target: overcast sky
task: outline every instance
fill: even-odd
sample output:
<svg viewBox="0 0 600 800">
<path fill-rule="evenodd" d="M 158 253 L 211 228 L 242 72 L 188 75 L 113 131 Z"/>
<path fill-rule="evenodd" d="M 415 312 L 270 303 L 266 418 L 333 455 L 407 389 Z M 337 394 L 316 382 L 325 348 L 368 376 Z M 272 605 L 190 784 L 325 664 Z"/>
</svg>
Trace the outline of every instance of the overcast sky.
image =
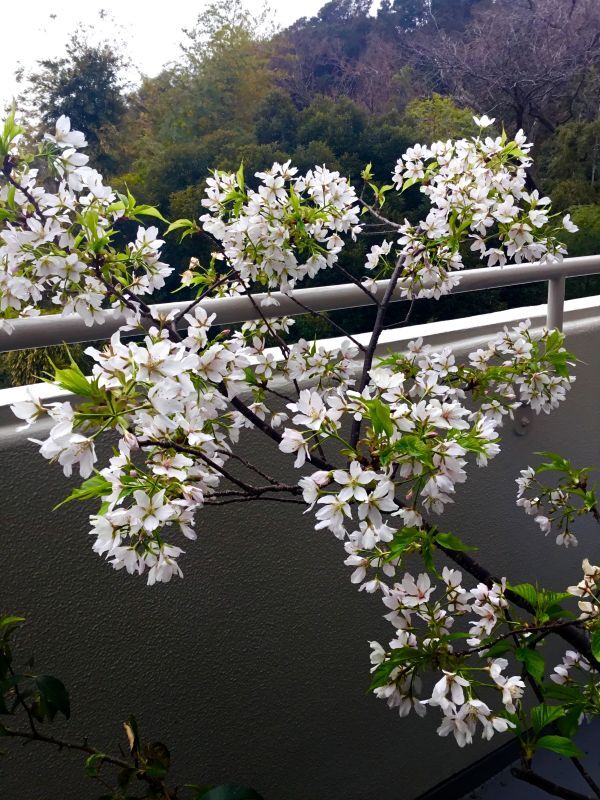
<svg viewBox="0 0 600 800">
<path fill-rule="evenodd" d="M 169 0 L 159 3 L 153 3 L 146 0 L 48 0 L 21 0 L 22 6 L 17 3 L 11 4 L 16 17 L 21 6 L 26 17 L 19 18 L 12 31 L 5 31 L 0 48 L 0 104 L 10 100 L 19 89 L 14 77 L 15 68 L 22 66 L 27 71 L 34 67 L 37 59 L 60 56 L 71 32 L 81 23 L 93 26 L 97 38 L 114 39 L 117 27 L 117 38 L 125 39 L 127 52 L 138 69 L 148 75 L 156 75 L 164 64 L 175 59 L 179 53 L 179 43 L 182 39 L 181 28 L 192 26 L 199 13 L 209 4 L 209 0 Z M 313 16 L 326 0 L 271 0 L 269 4 L 279 25 L 285 27 L 301 16 Z M 262 0 L 245 0 L 245 6 L 253 11 L 262 7 Z M 105 21 L 99 17 L 102 9 L 109 13 Z"/>
</svg>

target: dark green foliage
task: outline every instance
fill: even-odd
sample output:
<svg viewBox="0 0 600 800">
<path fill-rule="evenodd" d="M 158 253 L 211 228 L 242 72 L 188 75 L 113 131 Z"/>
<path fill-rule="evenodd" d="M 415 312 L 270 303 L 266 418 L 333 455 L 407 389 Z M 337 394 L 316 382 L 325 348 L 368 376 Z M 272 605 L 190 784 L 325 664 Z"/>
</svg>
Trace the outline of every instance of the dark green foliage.
<svg viewBox="0 0 600 800">
<path fill-rule="evenodd" d="M 41 117 L 42 127 L 46 130 L 51 129 L 59 116 L 64 115 L 69 116 L 73 128 L 84 132 L 88 142 L 88 152 L 92 165 L 103 171 L 112 171 L 116 166 L 112 143 L 115 130 L 122 118 L 126 108 L 123 93 L 122 71 L 125 64 L 123 56 L 108 42 L 95 45 L 88 42 L 83 32 L 78 30 L 67 44 L 65 55 L 61 58 L 38 61 L 38 71 L 29 76 L 29 97 Z"/>
<path fill-rule="evenodd" d="M 475 36 L 481 20 L 496 20 L 499 40 L 494 40 L 494 52 L 503 52 L 502 35 L 532 21 L 528 3 L 484 0 L 385 0 L 373 15 L 370 0 L 331 0 L 311 19 L 302 19 L 276 35 L 235 1 L 218 0 L 201 14 L 188 33 L 182 59 L 123 99 L 119 74 L 122 58 L 107 45 L 92 47 L 76 35 L 63 60 L 41 63 L 31 91 L 45 122 L 67 113 L 90 139 L 92 158 L 119 190 L 128 186 L 141 202 L 156 204 L 167 218 L 198 219 L 208 171 L 215 168 L 235 171 L 243 160 L 248 186 L 256 185 L 255 172 L 289 159 L 302 171 L 324 164 L 338 170 L 360 187 L 362 168 L 370 162 L 376 183 L 388 184 L 397 158 L 412 144 L 473 134 L 472 113 L 506 114 L 509 128 L 514 122 L 513 109 L 491 111 L 472 87 L 457 84 L 455 97 L 435 66 L 441 41 L 470 41 L 482 65 L 489 54 L 485 27 Z M 572 256 L 600 252 L 600 122 L 597 117 L 597 68 L 582 73 L 582 62 L 573 63 L 573 78 L 562 76 L 563 85 L 577 90 L 577 118 L 558 125 L 551 135 L 541 121 L 531 122 L 529 133 L 538 141 L 535 179 L 559 211 L 570 211 L 581 231 L 564 237 Z M 439 302 L 419 301 L 411 311 L 413 324 L 544 302 L 545 286 L 536 285 L 446 297 Z M 417 221 L 427 213 L 428 204 L 416 188 L 401 195 L 388 193 L 384 211 L 391 219 Z M 170 237 L 163 254 L 179 273 L 187 268 L 191 256 L 209 259 L 212 245 L 200 237 L 189 237 L 180 245 Z M 352 331 L 369 329 L 373 322 L 373 309 L 335 312 L 333 320 Z M 344 266 L 356 275 L 364 263 L 366 245 L 349 243 L 344 252 Z M 598 278 L 569 280 L 568 297 L 600 290 Z M 312 336 L 316 319 L 298 320 L 297 333 Z M 527 81 L 527 69 L 536 61 L 523 56 L 518 80 Z M 317 276 L 323 284 L 341 279 L 332 270 Z M 394 312 L 398 322 L 405 318 L 407 303 L 400 303 Z M 556 0 L 535 0 L 536 15 Z M 467 97 L 479 98 L 484 106 L 467 107 Z M 318 334 L 332 332 L 320 318 Z M 467 266 L 479 266 L 474 256 Z"/>
<path fill-rule="evenodd" d="M 69 352 L 65 346 L 59 345 L 50 347 L 16 351 L 0 354 L 0 385 L 11 386 L 17 386 L 40 382 L 50 370 L 52 361 L 58 367 L 67 366 L 70 362 Z M 86 358 L 80 345 L 74 345 L 70 350 L 70 354 L 82 365 L 86 364 Z"/>
<path fill-rule="evenodd" d="M 32 657 L 23 665 L 14 657 L 12 639 L 25 621 L 22 617 L 0 614 L 0 736 L 4 740 L 0 757 L 7 756 L 10 769 L 10 745 L 19 746 L 33 742 L 49 744 L 58 761 L 74 754 L 83 759 L 83 771 L 103 793 L 91 795 L 99 800 L 126 800 L 126 798 L 174 800 L 178 798 L 185 800 L 261 800 L 261 795 L 251 788 L 235 784 L 208 785 L 192 784 L 177 787 L 171 786 L 170 773 L 172 759 L 168 747 L 160 741 L 147 741 L 143 739 L 136 717 L 130 716 L 123 726 L 127 747 L 119 747 L 116 756 L 100 750 L 89 743 L 87 735 L 77 739 L 64 740 L 55 734 L 51 725 L 59 714 L 68 721 L 71 714 L 69 694 L 63 683 L 54 676 L 36 674 Z M 35 751 L 31 748 L 32 760 Z"/>
</svg>

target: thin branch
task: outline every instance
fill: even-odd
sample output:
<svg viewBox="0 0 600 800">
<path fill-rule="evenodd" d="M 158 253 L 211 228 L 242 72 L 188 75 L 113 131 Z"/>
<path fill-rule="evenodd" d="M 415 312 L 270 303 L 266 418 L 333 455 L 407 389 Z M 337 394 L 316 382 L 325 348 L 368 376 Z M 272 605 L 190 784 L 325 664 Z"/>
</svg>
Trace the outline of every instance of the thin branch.
<svg viewBox="0 0 600 800">
<path fill-rule="evenodd" d="M 177 326 L 184 316 L 189 313 L 210 293 L 220 286 L 227 282 L 233 273 L 235 272 L 231 269 L 225 276 L 214 282 L 211 286 L 206 288 L 196 299 L 191 302 L 174 317 L 173 322 Z"/>
<path fill-rule="evenodd" d="M 398 322 L 394 323 L 390 323 L 383 326 L 383 329 L 388 329 L 399 328 L 407 325 L 411 317 L 415 307 L 416 300 L 414 298 L 410 303 L 408 310 L 404 318 Z"/>
<path fill-rule="evenodd" d="M 96 257 L 91 264 L 93 270 L 96 277 L 102 284 L 106 288 L 109 293 L 113 295 L 131 310 L 135 312 L 139 311 L 146 317 L 151 318 L 152 316 L 150 307 L 142 301 L 137 298 L 137 296 L 125 287 L 119 289 L 112 283 L 106 280 L 102 272 L 102 262 Z M 132 295 L 131 299 L 126 297 L 125 293 Z"/>
<path fill-rule="evenodd" d="M 564 800 L 593 800 L 588 796 L 574 791 L 553 782 L 528 769 L 516 767 L 511 768 L 511 774 L 515 777 L 540 789 L 553 796 L 561 798 Z"/>
<path fill-rule="evenodd" d="M 600 798 L 600 788 L 588 772 L 585 767 L 580 760 L 580 759 L 573 755 L 570 759 L 573 764 L 582 777 L 594 792 L 597 798 Z"/>
<path fill-rule="evenodd" d="M 33 731 L 23 731 L 7 728 L 3 726 L 0 728 L 1 734 L 9 737 L 20 738 L 30 741 L 38 741 L 50 744 L 56 746 L 60 749 L 74 750 L 86 753 L 89 755 L 102 755 L 102 761 L 121 768 L 132 769 L 132 764 L 117 757 L 106 754 L 99 750 L 87 744 L 61 739 L 41 733 L 36 729 Z"/>
<path fill-rule="evenodd" d="M 388 219 L 381 214 L 372 206 L 362 199 L 359 199 L 359 201 L 363 207 L 365 207 L 374 217 L 395 230 L 399 230 L 402 226 L 397 223 L 395 223 Z"/>
<path fill-rule="evenodd" d="M 236 453 L 232 453 L 225 450 L 216 450 L 217 453 L 226 455 L 238 461 L 246 467 L 261 476 L 274 485 L 281 485 L 281 482 L 270 476 L 255 465 L 251 463 Z M 291 490 L 294 487 L 290 487 Z"/>
<path fill-rule="evenodd" d="M 500 585 L 501 581 L 465 552 L 455 551 L 446 548 L 438 544 L 439 549 L 447 555 L 451 560 L 478 580 L 489 586 L 495 583 Z M 594 657 L 589 639 L 584 632 L 576 626 L 575 621 L 571 624 L 557 630 L 557 635 L 566 641 L 585 658 L 600 673 L 600 662 Z M 507 588 L 504 595 L 515 605 L 531 614 L 535 613 L 534 608 L 525 600 L 511 590 Z"/>
<path fill-rule="evenodd" d="M 269 332 L 279 344 L 283 356 L 289 359 L 291 351 L 288 345 L 280 334 L 275 330 L 250 292 L 248 287 L 246 286 L 248 293 L 248 297 L 251 303 L 267 327 Z M 298 398 L 300 395 L 300 388 L 297 380 L 293 378 L 292 382 Z"/>
<path fill-rule="evenodd" d="M 300 307 L 315 317 L 323 319 L 339 332 L 347 338 L 364 353 L 367 353 L 367 348 L 358 341 L 342 327 L 329 318 L 327 314 L 314 310 L 307 306 L 292 295 L 290 295 L 290 299 Z"/>
<path fill-rule="evenodd" d="M 265 495 L 253 496 L 244 496 L 232 497 L 227 499 L 217 500 L 206 499 L 205 506 L 219 506 L 242 502 L 261 501 L 266 501 L 293 504 L 305 504 L 303 500 L 294 498 L 284 498 L 272 497 Z"/>
<path fill-rule="evenodd" d="M 390 278 L 383 298 L 379 306 L 373 329 L 363 364 L 363 369 L 357 391 L 361 394 L 367 384 L 375 352 L 383 327 L 385 321 L 385 317 L 394 292 L 402 271 L 404 260 L 400 255 Z M 350 442 L 352 448 L 356 448 L 360 436 L 361 420 L 354 420 L 351 431 Z"/>
<path fill-rule="evenodd" d="M 337 261 L 334 266 L 334 267 L 349 280 L 362 290 L 365 295 L 369 297 L 376 306 L 379 306 L 381 301 L 377 297 L 377 296 L 366 287 L 360 279 L 347 270 Z"/>
<path fill-rule="evenodd" d="M 585 624 L 589 620 L 563 620 L 561 619 L 541 625 L 524 626 L 524 627 L 513 629 L 503 634 L 499 635 L 490 642 L 473 648 L 457 652 L 456 656 L 465 656 L 473 654 L 489 649 L 498 642 L 513 637 L 536 632 L 542 632 L 548 634 L 566 627 L 577 627 Z"/>
<path fill-rule="evenodd" d="M 282 441 L 282 435 L 277 432 L 274 428 L 255 414 L 238 396 L 229 398 L 230 404 L 257 428 L 278 444 Z M 309 454 L 306 459 L 312 464 L 320 469 L 329 471 L 335 468 L 332 465 L 314 454 Z M 219 390 L 227 397 L 227 388 L 222 383 Z"/>
<path fill-rule="evenodd" d="M 289 403 L 293 402 L 293 399 L 286 395 L 276 390 L 269 386 L 266 381 L 261 383 L 257 383 L 258 387 Z"/>
<path fill-rule="evenodd" d="M 198 449 L 188 445 L 184 445 L 168 440 L 140 439 L 138 441 L 140 448 L 146 447 L 155 447 L 163 449 L 174 450 L 180 453 L 191 455 L 201 460 L 214 470 L 219 473 L 225 478 L 249 494 L 254 494 L 258 491 L 257 487 L 253 487 L 237 478 L 222 466 L 217 464 Z"/>
<path fill-rule="evenodd" d="M 15 165 L 10 154 L 7 154 L 4 159 L 2 170 L 3 173 L 9 182 L 18 190 L 22 192 L 33 207 L 40 221 L 44 226 L 48 219 L 44 215 L 37 201 L 30 191 L 18 183 L 12 176 L 12 170 Z"/>
</svg>

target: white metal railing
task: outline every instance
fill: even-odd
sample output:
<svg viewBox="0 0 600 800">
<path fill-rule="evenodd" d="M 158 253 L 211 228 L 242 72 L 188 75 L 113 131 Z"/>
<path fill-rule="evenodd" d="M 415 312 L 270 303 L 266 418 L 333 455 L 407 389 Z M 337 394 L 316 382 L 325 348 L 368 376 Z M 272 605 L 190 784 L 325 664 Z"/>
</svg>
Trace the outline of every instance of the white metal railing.
<svg viewBox="0 0 600 800">
<path fill-rule="evenodd" d="M 562 329 L 565 294 L 565 283 L 567 278 L 600 274 L 600 255 L 564 259 L 562 263 L 537 263 L 468 270 L 460 274 L 460 283 L 452 290 L 452 294 L 538 282 L 548 282 L 547 327 Z M 54 345 L 107 339 L 124 324 L 125 318 L 122 312 L 108 311 L 103 322 L 87 326 L 79 315 L 51 315 L 14 320 L 14 333 L 0 332 L 0 352 Z M 290 296 L 274 293 L 279 305 L 269 305 L 261 309 L 262 314 L 269 318 L 307 313 L 306 307 L 316 311 L 328 311 L 369 306 L 369 296 L 358 286 L 352 283 L 295 290 Z M 244 296 L 202 300 L 202 305 L 209 314 L 216 313 L 215 324 L 234 324 L 258 318 L 256 306 L 264 295 L 256 294 L 251 298 Z M 182 300 L 152 306 L 157 311 L 165 314 L 175 309 L 184 309 L 191 301 Z M 388 281 L 378 281 L 373 293 L 383 297 Z M 393 300 L 401 301 L 402 283 L 396 287 Z"/>
</svg>

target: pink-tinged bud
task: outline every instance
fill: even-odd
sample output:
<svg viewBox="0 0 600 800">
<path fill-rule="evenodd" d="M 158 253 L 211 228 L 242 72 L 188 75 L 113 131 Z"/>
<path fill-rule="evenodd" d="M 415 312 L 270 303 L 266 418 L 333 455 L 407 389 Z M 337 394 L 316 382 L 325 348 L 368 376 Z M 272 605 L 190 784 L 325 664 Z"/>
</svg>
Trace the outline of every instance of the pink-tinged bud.
<svg viewBox="0 0 600 800">
<path fill-rule="evenodd" d="M 185 499 L 192 502 L 197 503 L 204 503 L 204 495 L 202 491 L 199 487 L 187 485 L 182 486 L 182 494 Z"/>
<path fill-rule="evenodd" d="M 139 449 L 139 445 L 137 437 L 130 431 L 126 431 L 123 436 L 125 442 L 131 451 L 135 451 Z"/>
</svg>

